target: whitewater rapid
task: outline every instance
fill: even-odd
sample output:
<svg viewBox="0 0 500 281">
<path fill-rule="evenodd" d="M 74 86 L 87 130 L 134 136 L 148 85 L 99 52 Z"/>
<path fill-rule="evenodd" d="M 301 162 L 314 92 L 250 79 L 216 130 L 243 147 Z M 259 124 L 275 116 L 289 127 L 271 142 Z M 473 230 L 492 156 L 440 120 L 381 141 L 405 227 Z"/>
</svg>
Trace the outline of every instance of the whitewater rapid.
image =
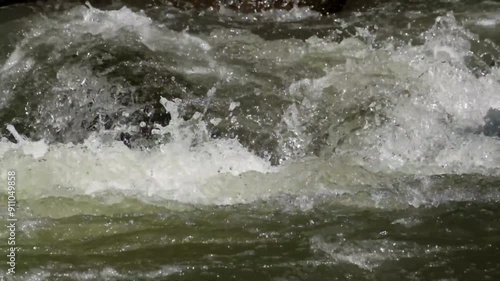
<svg viewBox="0 0 500 281">
<path fill-rule="evenodd" d="M 172 124 L 158 129 L 157 134 L 170 136 L 169 142 L 145 149 L 130 149 L 113 136 L 125 127 L 93 132 L 82 143 L 58 143 L 43 139 L 34 141 L 18 136 L 18 144 L 3 138 L 0 143 L 1 171 L 16 170 L 22 179 L 21 199 L 48 197 L 71 197 L 79 195 L 136 197 L 148 202 L 174 201 L 191 204 L 213 204 L 218 205 L 248 203 L 289 195 L 307 201 L 324 194 L 341 198 L 345 194 L 369 193 L 370 199 L 359 198 L 360 204 L 391 207 L 416 204 L 406 194 L 429 192 L 410 188 L 401 194 L 391 195 L 396 203 L 381 204 L 377 198 L 379 181 L 389 183 L 408 175 L 418 177 L 452 174 L 476 174 L 498 177 L 500 140 L 472 132 L 483 123 L 483 118 L 489 108 L 500 108 L 499 90 L 500 70 L 496 67 L 479 77 L 470 71 L 466 58 L 472 53 L 470 40 L 475 40 L 469 32 L 458 24 L 452 14 L 438 17 L 433 27 L 423 34 L 425 41 L 423 45 L 397 47 L 389 40 L 379 49 L 362 40 L 370 36 L 369 30 L 359 30 L 359 38 L 346 38 L 337 43 L 334 37 L 320 38 L 313 36 L 304 41 L 293 39 L 266 41 L 244 30 L 232 29 L 215 29 L 208 34 L 190 34 L 186 31 L 174 31 L 154 21 L 142 11 L 134 11 L 125 7 L 118 10 L 103 11 L 94 8 L 76 7 L 54 18 L 41 18 L 25 35 L 2 65 L 0 75 L 3 85 L 8 87 L 44 63 L 31 50 L 44 45 L 52 46 L 49 62 L 61 59 L 67 43 L 77 45 L 90 35 L 115 44 L 127 43 L 142 44 L 151 52 L 173 52 L 184 59 L 184 65 L 166 66 L 187 76 L 206 77 L 216 81 L 205 95 L 203 105 L 208 106 L 213 98 L 223 97 L 221 84 L 226 83 L 244 86 L 262 82 L 265 86 L 273 83 L 239 67 L 224 57 L 231 53 L 235 58 L 252 57 L 265 74 L 284 70 L 290 67 L 303 67 L 313 74 L 302 77 L 276 73 L 286 86 L 279 89 L 271 86 L 254 92 L 254 99 L 259 100 L 271 95 L 282 95 L 289 104 L 284 106 L 283 114 L 276 117 L 274 130 L 281 159 L 278 165 L 272 165 L 269 151 L 256 152 L 243 144 L 238 137 L 212 139 L 208 128 L 220 124 L 240 125 L 253 119 L 251 114 L 242 120 L 241 98 L 228 100 L 223 118 L 205 118 L 207 108 L 184 121 L 177 112 L 184 101 L 157 100 L 173 115 Z M 57 79 L 51 87 L 56 95 L 81 89 L 98 89 L 111 82 L 83 67 L 65 64 L 57 72 Z M 65 103 L 55 105 L 47 98 L 39 117 L 50 126 L 63 127 L 73 116 L 73 112 L 65 113 Z M 314 128 L 328 134 L 323 144 L 312 153 L 315 140 L 310 133 Z M 4 86 L 1 105 L 8 108 L 14 91 Z M 293 20 L 304 19 L 293 15 L 298 12 L 309 18 L 311 12 L 307 10 L 294 10 L 287 13 Z M 450 197 L 444 200 L 457 200 L 469 193 L 443 193 Z M 344 114 L 362 114 L 350 121 Z M 428 195 L 422 197 L 422 205 L 432 201 Z M 258 125 L 266 125 L 264 120 L 255 119 Z M 131 124 L 125 130 L 138 129 Z M 78 103 L 78 93 L 71 97 Z M 0 179 L 5 180 L 5 173 L 1 172 Z M 489 198 L 497 198 L 494 191 Z M 93 99 L 103 99 L 104 94 Z"/>
</svg>

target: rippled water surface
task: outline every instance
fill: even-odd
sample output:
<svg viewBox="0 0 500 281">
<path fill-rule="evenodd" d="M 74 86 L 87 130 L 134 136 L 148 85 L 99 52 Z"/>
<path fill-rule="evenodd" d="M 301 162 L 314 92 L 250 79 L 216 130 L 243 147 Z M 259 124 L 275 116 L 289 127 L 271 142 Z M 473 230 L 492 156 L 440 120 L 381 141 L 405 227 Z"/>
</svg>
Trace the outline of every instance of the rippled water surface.
<svg viewBox="0 0 500 281">
<path fill-rule="evenodd" d="M 2 221 L 7 221 L 7 171 L 16 171 L 17 220 L 16 241 L 18 247 L 15 276 L 8 275 L 6 280 L 395 280 L 500 280 L 500 138 L 483 134 L 484 118 L 490 108 L 500 108 L 500 1 L 370 1 L 352 0 L 341 13 L 325 17 L 306 8 L 242 14 L 224 8 L 200 11 L 176 9 L 167 4 L 127 1 L 87 6 L 72 2 L 27 4 L 0 8 L 0 196 Z M 0 230 L 0 249 L 7 254 L 9 230 L 5 227 Z M 4 253 L 0 273 L 7 274 L 7 258 Z"/>
</svg>

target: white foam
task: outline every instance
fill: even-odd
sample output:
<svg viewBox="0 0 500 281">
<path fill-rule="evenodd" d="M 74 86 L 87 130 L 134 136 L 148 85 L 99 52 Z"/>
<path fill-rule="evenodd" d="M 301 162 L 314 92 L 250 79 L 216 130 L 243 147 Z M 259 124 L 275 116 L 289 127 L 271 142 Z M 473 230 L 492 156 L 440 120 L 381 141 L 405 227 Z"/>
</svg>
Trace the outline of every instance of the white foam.
<svg viewBox="0 0 500 281">
<path fill-rule="evenodd" d="M 13 126 L 9 124 L 7 128 L 16 140 L 17 142 L 17 146 L 23 149 L 24 154 L 33 156 L 34 160 L 40 158 L 44 156 L 48 149 L 47 144 L 42 140 L 34 142 L 27 141 L 26 137 L 20 135 Z M 8 145 L 7 145 L 7 149 L 0 149 L 0 157 L 8 149 L 13 147 Z"/>
<path fill-rule="evenodd" d="M 150 201 L 174 200 L 194 204 L 227 204 L 246 203 L 281 195 L 294 195 L 291 205 L 307 211 L 315 206 L 317 196 L 330 196 L 342 204 L 388 208 L 438 204 L 452 200 L 464 200 L 471 193 L 463 192 L 454 194 L 423 189 L 419 190 L 407 189 L 391 194 L 374 172 L 383 171 L 386 184 L 401 174 L 475 173 L 488 174 L 500 167 L 498 158 L 499 140 L 483 136 L 463 133 L 464 129 L 482 124 L 482 118 L 491 105 L 500 107 L 498 95 L 500 70 L 493 68 L 490 74 L 477 79 L 466 66 L 464 58 L 471 52 L 467 37 L 451 16 L 438 19 L 438 23 L 426 34 L 427 42 L 422 46 L 405 46 L 396 50 L 390 43 L 384 49 L 374 49 L 360 39 L 350 38 L 339 43 L 313 37 L 305 42 L 298 40 L 266 41 L 247 31 L 215 29 L 207 40 L 182 32 L 175 32 L 156 25 L 143 13 L 135 13 L 126 8 L 116 11 L 100 11 L 96 9 L 75 8 L 69 12 L 67 23 L 63 27 L 54 20 L 54 30 L 61 33 L 61 37 L 50 37 L 51 43 L 55 44 L 90 33 L 109 38 L 117 35 L 124 29 L 139 35 L 139 40 L 153 50 L 171 48 L 206 59 L 203 63 L 187 61 L 185 69 L 218 65 L 216 50 L 212 45 L 246 46 L 245 58 L 260 61 L 272 60 L 278 64 L 300 65 L 323 75 L 301 77 L 294 82 L 285 75 L 279 77 L 289 82 L 287 90 L 282 93 L 294 103 L 287 107 L 277 130 L 282 151 L 290 160 L 279 167 L 271 167 L 270 162 L 251 153 L 235 139 L 211 139 L 200 113 L 187 122 L 178 117 L 178 101 L 160 100 L 172 117 L 170 126 L 155 129 L 155 135 L 170 135 L 172 141 L 149 150 L 130 150 L 123 143 L 103 141 L 103 133 L 94 134 L 82 144 L 37 144 L 16 136 L 21 143 L 0 142 L 1 170 L 16 169 L 23 177 L 27 197 L 93 195 L 116 192 Z M 337 135 L 344 113 L 362 104 L 388 121 L 359 122 L 362 128 L 340 147 L 320 157 L 307 157 L 307 147 L 313 140 L 308 130 L 315 120 L 328 120 L 330 142 L 335 145 L 341 136 Z M 99 89 L 105 81 L 85 74 L 86 80 L 74 78 L 90 72 L 76 65 L 61 68 L 57 75 L 62 91 L 88 85 Z M 265 81 L 253 77 L 247 78 L 248 73 L 229 70 L 230 65 L 219 69 L 221 76 L 241 78 L 240 83 Z M 28 33 L 26 40 L 19 44 L 19 48 L 27 48 L 27 41 L 35 45 L 43 42 L 32 39 L 42 35 L 43 28 Z M 259 70 L 271 72 L 276 70 L 259 63 Z M 24 61 L 18 53 L 11 56 L 12 61 Z M 214 86 L 206 95 L 210 100 L 217 90 Z M 235 110 L 238 103 L 232 102 L 228 109 Z M 222 121 L 214 117 L 212 125 Z M 231 55 L 240 55 L 241 48 L 235 48 L 237 53 Z M 56 124 L 66 121 L 55 119 Z"/>
<path fill-rule="evenodd" d="M 390 76 L 375 83 L 382 84 L 386 81 L 393 81 L 394 86 L 387 88 L 388 97 L 394 104 L 386 113 L 387 122 L 379 127 L 367 128 L 361 132 L 359 138 L 354 138 L 350 141 L 359 145 L 358 140 L 365 145 L 366 150 L 359 152 L 359 146 L 354 145 L 355 153 L 373 161 L 373 165 L 367 165 L 377 170 L 396 170 L 421 174 L 452 173 L 476 173 L 489 174 L 500 168 L 500 140 L 470 132 L 475 130 L 484 123 L 483 118 L 491 107 L 500 109 L 500 77 L 495 67 L 491 73 L 479 78 L 474 75 L 465 64 L 465 57 L 471 53 L 469 39 L 471 35 L 456 23 L 452 15 L 437 18 L 436 25 L 426 34 L 427 42 L 421 46 L 406 46 L 396 50 L 388 49 L 391 55 L 384 62 L 388 67 Z M 357 62 L 353 60 L 345 64 L 366 75 L 366 61 Z M 385 51 L 378 50 L 366 57 L 379 56 Z M 399 91 L 408 93 L 398 98 Z M 349 78 L 347 82 L 353 85 L 353 79 Z M 403 64 L 410 65 L 405 70 Z M 383 74 L 383 67 L 378 72 Z M 398 64 L 399 70 L 395 71 Z"/>
<path fill-rule="evenodd" d="M 206 143 L 195 147 L 190 147 L 181 142 L 166 144 L 153 151 L 148 152 L 131 150 L 119 142 L 108 146 L 99 144 L 98 138 L 91 138 L 81 145 L 53 145 L 40 161 L 36 161 L 31 157 L 22 157 L 25 152 L 9 149 L 5 152 L 1 166 L 2 170 L 13 169 L 18 170 L 25 189 L 30 189 L 30 197 L 54 195 L 64 196 L 63 190 L 73 191 L 77 194 L 91 194 L 107 191 L 124 191 L 132 196 L 137 195 L 189 202 L 210 203 L 222 200 L 223 194 L 206 194 L 202 185 L 211 177 L 226 173 L 233 175 L 237 175 L 250 171 L 266 172 L 271 169 L 267 162 L 253 155 L 245 149 L 235 140 L 215 141 Z M 5 150 L 5 142 L 0 145 Z M 216 198 L 205 199 L 212 196 Z"/>
<path fill-rule="evenodd" d="M 104 39 L 108 38 L 115 37 L 120 29 L 128 29 L 137 31 L 146 36 L 148 35 L 148 31 L 152 24 L 152 20 L 144 14 L 144 12 L 135 13 L 125 7 L 118 10 L 103 11 L 92 7 L 88 9 L 83 8 L 75 9 L 75 12 L 81 13 L 83 17 L 81 21 L 77 21 L 71 24 L 78 27 L 82 31 L 86 30 L 95 35 L 101 35 Z"/>
<path fill-rule="evenodd" d="M 84 144 L 75 145 L 53 144 L 49 150 L 43 142 L 31 142 L 20 137 L 13 127 L 9 127 L 20 141 L 18 145 L 2 142 L 0 147 L 4 160 L 0 165 L 2 170 L 16 169 L 23 178 L 25 188 L 30 190 L 30 197 L 57 195 L 62 196 L 74 194 L 93 194 L 108 191 L 119 191 L 132 196 L 160 198 L 190 203 L 228 203 L 245 202 L 246 197 L 234 198 L 225 194 L 224 190 L 214 193 L 204 187 L 210 178 L 225 174 L 236 176 L 252 171 L 264 173 L 273 171 L 268 161 L 260 158 L 248 151 L 236 139 L 212 140 L 207 138 L 206 124 L 199 120 L 184 121 L 179 116 L 176 103 L 162 98 L 161 102 L 173 118 L 170 125 L 160 129 L 160 134 L 170 134 L 172 139 L 170 143 L 164 144 L 150 151 L 130 150 L 119 141 L 104 145 L 98 133 L 87 139 Z M 18 150 L 19 145 L 24 149 Z M 42 161 L 35 161 L 38 157 Z"/>
</svg>

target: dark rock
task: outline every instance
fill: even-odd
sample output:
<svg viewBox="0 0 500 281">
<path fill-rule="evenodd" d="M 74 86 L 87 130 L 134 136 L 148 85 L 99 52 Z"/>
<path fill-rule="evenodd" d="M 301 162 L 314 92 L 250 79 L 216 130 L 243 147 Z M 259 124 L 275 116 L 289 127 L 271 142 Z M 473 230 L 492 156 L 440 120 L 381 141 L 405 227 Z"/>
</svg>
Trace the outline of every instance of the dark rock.
<svg viewBox="0 0 500 281">
<path fill-rule="evenodd" d="M 483 131 L 484 135 L 489 136 L 493 136 L 500 137 L 500 110 L 496 109 L 490 108 L 484 118 L 485 124 L 483 127 Z"/>
<path fill-rule="evenodd" d="M 116 114 L 115 119 L 117 123 L 126 124 L 134 124 L 138 126 L 137 130 L 133 132 L 121 132 L 117 138 L 130 148 L 148 148 L 167 140 L 169 136 L 154 135 L 153 130 L 159 126 L 163 127 L 168 126 L 172 118 L 170 113 L 165 111 L 165 109 L 160 105 L 154 105 L 148 104 L 141 109 L 136 111 L 129 116 L 124 118 L 121 114 Z"/>
<path fill-rule="evenodd" d="M 122 132 L 120 135 L 120 139 L 127 147 L 131 148 L 131 140 L 132 136 L 131 134 L 126 132 Z"/>
</svg>

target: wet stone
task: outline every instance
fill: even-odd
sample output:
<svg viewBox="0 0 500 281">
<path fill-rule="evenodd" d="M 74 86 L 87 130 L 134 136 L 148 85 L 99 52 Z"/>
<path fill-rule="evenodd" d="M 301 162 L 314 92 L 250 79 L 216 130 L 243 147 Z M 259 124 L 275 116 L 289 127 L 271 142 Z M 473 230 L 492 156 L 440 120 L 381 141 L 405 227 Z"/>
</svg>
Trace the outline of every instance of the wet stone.
<svg viewBox="0 0 500 281">
<path fill-rule="evenodd" d="M 489 136 L 493 136 L 500 137 L 500 110 L 496 109 L 490 108 L 484 118 L 485 124 L 483 128 L 483 131 L 484 135 Z"/>
</svg>

